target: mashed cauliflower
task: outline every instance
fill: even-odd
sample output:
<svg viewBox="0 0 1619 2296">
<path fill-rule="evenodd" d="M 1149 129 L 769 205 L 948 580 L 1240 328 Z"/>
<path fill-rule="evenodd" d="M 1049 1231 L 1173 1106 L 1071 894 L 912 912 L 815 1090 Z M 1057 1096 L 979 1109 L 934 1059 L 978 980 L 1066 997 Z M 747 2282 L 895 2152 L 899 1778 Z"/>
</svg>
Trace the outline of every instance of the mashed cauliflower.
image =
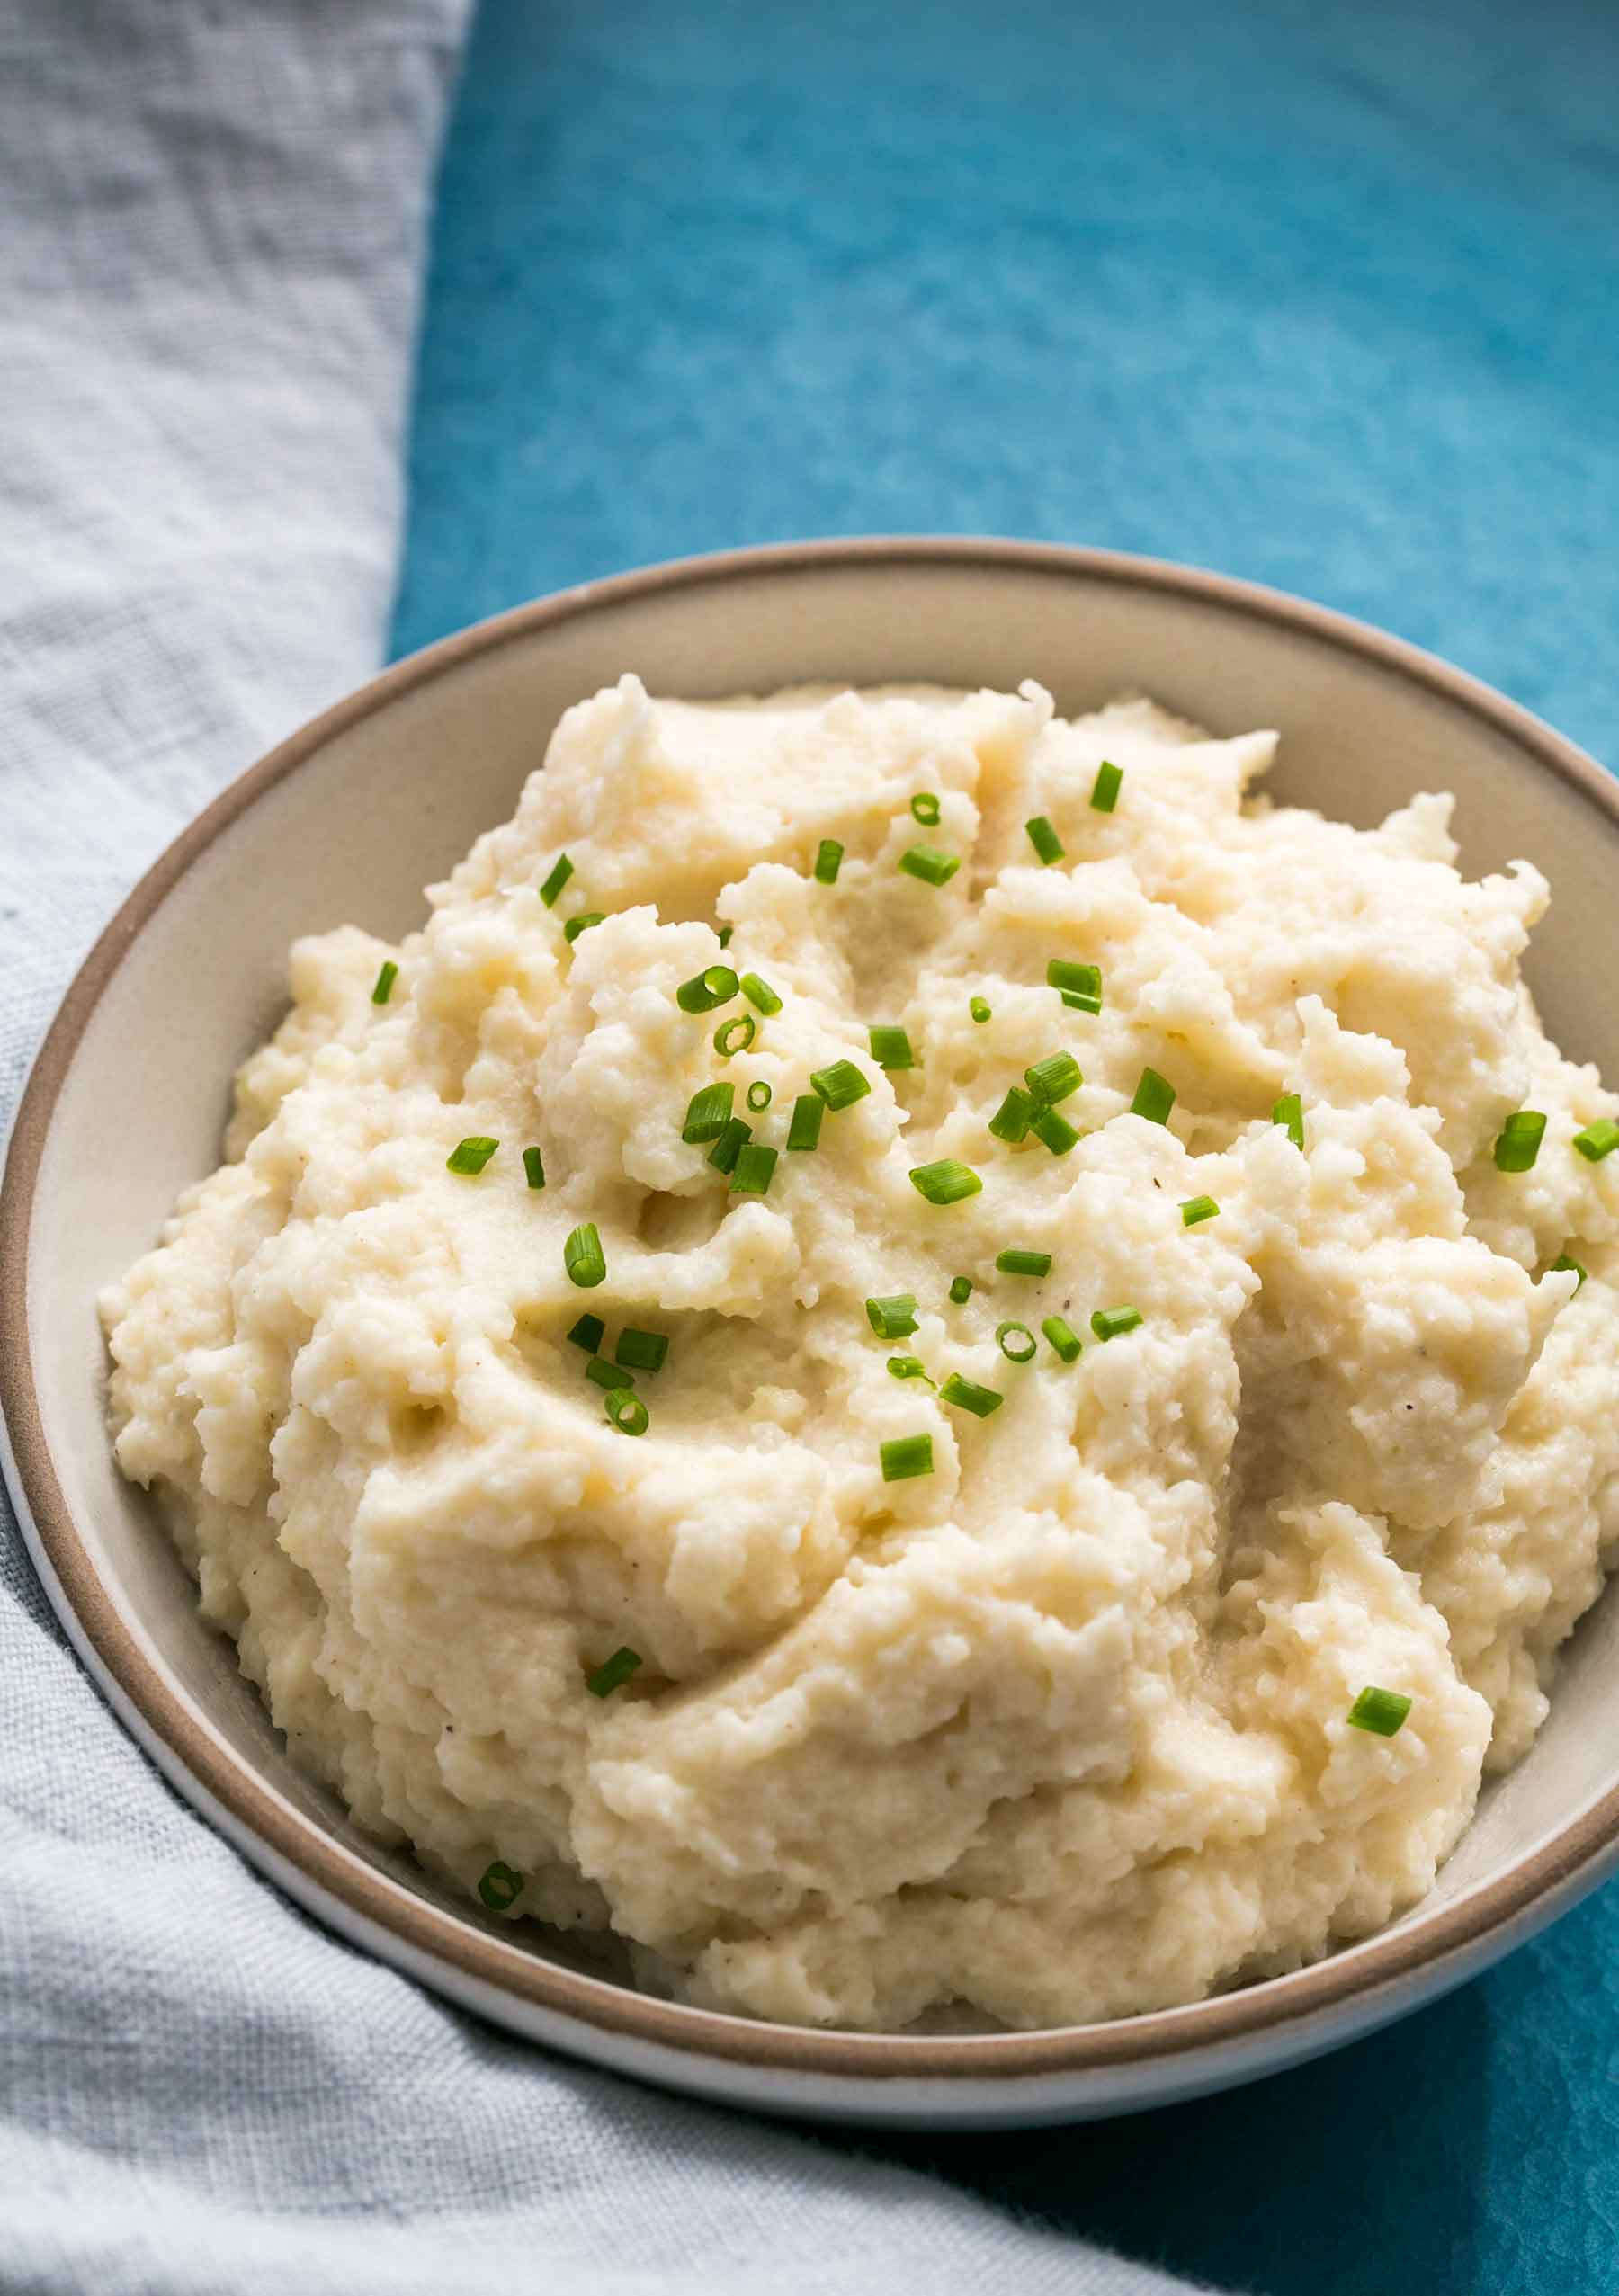
<svg viewBox="0 0 1619 2296">
<path fill-rule="evenodd" d="M 1370 834 L 1249 799 L 1275 737 L 1211 738 L 1142 701 L 1064 723 L 1044 692 L 806 692 L 708 706 L 652 701 L 630 676 L 566 715 L 512 822 L 483 837 L 398 949 L 350 927 L 296 945 L 289 1018 L 241 1072 L 224 1167 L 184 1196 L 162 1243 L 103 1301 L 120 1464 L 162 1496 L 202 1597 L 297 1753 L 371 1827 L 508 1917 L 617 1930 L 648 1982 L 700 2004 L 788 2021 L 892 2030 L 930 2015 L 1024 2027 L 1126 2015 L 1297 1964 L 1385 1922 L 1425 1892 L 1472 1810 L 1482 1773 L 1519 1757 L 1542 1720 L 1556 1647 L 1596 1595 L 1619 1523 L 1619 1160 L 1601 1157 L 1619 1099 L 1547 1042 L 1517 969 L 1547 888 L 1529 864 L 1470 885 L 1454 869 L 1446 797 L 1420 796 Z M 719 1082 L 766 1157 L 720 1168 L 741 1136 L 683 1139 L 693 1096 Z M 870 1090 L 824 1112 L 814 1148 L 787 1147 L 795 1105 L 840 1061 Z M 1528 1108 L 1547 1120 L 1529 1168 L 1499 1168 L 1505 1121 Z M 1066 1051 L 1084 1077 L 1048 1113 L 1024 1071 Z M 952 1159 L 982 1187 L 935 1203 L 910 1175 Z M 700 1013 L 676 992 L 716 967 L 750 978 Z M 1101 994 L 1065 1005 L 1052 963 L 1098 969 Z M 1348 1719 L 1368 1685 L 1380 1704 L 1388 1736 Z M 1005 1250 L 1051 1258 L 1046 1274 L 997 1270 Z M 1061 855 L 1042 862 L 1029 819 L 1050 822 Z"/>
</svg>

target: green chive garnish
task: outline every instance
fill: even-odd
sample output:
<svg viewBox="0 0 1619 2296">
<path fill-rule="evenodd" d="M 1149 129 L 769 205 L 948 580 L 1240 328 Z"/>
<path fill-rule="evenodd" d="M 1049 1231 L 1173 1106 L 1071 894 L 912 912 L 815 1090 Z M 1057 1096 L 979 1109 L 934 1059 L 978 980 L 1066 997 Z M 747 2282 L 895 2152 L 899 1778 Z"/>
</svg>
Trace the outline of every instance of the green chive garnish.
<svg viewBox="0 0 1619 2296">
<path fill-rule="evenodd" d="M 756 1080 L 748 1085 L 746 1096 L 746 1103 L 749 1110 L 755 1112 L 761 1112 L 770 1106 L 773 1097 L 773 1089 L 768 1082 L 761 1078 Z"/>
<path fill-rule="evenodd" d="M 917 1329 L 915 1294 L 900 1294 L 867 1299 L 864 1304 L 866 1315 L 872 1329 L 878 1337 L 891 1340 L 908 1336 Z"/>
<path fill-rule="evenodd" d="M 734 1085 L 728 1081 L 705 1085 L 694 1094 L 689 1103 L 682 1135 L 683 1141 L 692 1144 L 703 1144 L 719 1138 L 731 1118 L 734 1103 Z"/>
<path fill-rule="evenodd" d="M 566 1238 L 563 1254 L 565 1268 L 571 1282 L 579 1288 L 593 1288 L 605 1280 L 606 1264 L 597 1229 L 594 1224 L 586 1223 L 577 1228 Z"/>
<path fill-rule="evenodd" d="M 504 1862 L 496 1860 L 485 1870 L 477 1885 L 478 1895 L 485 1907 L 492 1912 L 505 1912 L 511 1908 L 525 1886 L 525 1877 Z"/>
<path fill-rule="evenodd" d="M 554 907 L 556 901 L 574 873 L 574 864 L 564 852 L 559 857 L 540 889 L 540 897 L 547 909 Z"/>
<path fill-rule="evenodd" d="M 663 1367 L 670 1344 L 668 1336 L 632 1327 L 625 1328 L 615 1344 L 614 1361 L 620 1366 L 656 1375 Z"/>
<path fill-rule="evenodd" d="M 1035 1063 L 1025 1070 L 1024 1077 L 1028 1090 L 1036 1101 L 1054 1105 L 1070 1095 L 1082 1083 L 1082 1073 L 1077 1061 L 1068 1052 L 1057 1052 Z"/>
<path fill-rule="evenodd" d="M 844 1059 L 810 1075 L 810 1083 L 825 1105 L 835 1112 L 846 1108 L 871 1092 L 871 1082 L 854 1062 Z"/>
<path fill-rule="evenodd" d="M 1026 1138 L 1032 1120 L 1036 1112 L 1036 1103 L 1020 1086 L 1010 1086 L 1000 1106 L 988 1121 L 988 1129 L 992 1135 L 1012 1144 L 1017 1144 Z"/>
<path fill-rule="evenodd" d="M 586 1687 L 592 1695 L 604 1700 L 628 1681 L 640 1670 L 643 1663 L 640 1655 L 626 1645 L 614 1651 L 597 1669 L 587 1676 Z"/>
<path fill-rule="evenodd" d="M 742 1148 L 752 1139 L 753 1128 L 743 1120 L 733 1118 L 729 1120 L 716 1139 L 708 1160 L 718 1170 L 728 1175 L 734 1172 Z"/>
<path fill-rule="evenodd" d="M 1179 1206 L 1184 1227 L 1190 1228 L 1218 1216 L 1220 1210 L 1219 1204 L 1212 1196 L 1203 1194 L 1183 1202 Z"/>
<path fill-rule="evenodd" d="M 638 1437 L 645 1434 L 649 1425 L 649 1415 L 647 1406 L 631 1389 L 622 1384 L 604 1398 L 605 1416 L 616 1430 L 628 1435 Z"/>
<path fill-rule="evenodd" d="M 599 1352 L 604 1335 L 604 1324 L 598 1317 L 586 1313 L 578 1318 L 567 1336 L 569 1341 L 593 1355 Z"/>
<path fill-rule="evenodd" d="M 981 1418 L 987 1417 L 1001 1406 L 1005 1398 L 1000 1393 L 965 1379 L 960 1374 L 951 1373 L 939 1389 L 940 1400 L 965 1410 Z"/>
<path fill-rule="evenodd" d="M 1497 1168 L 1506 1173 L 1520 1173 L 1532 1169 L 1536 1161 L 1548 1121 L 1544 1112 L 1524 1109 L 1507 1116 L 1494 1146 L 1494 1159 Z"/>
<path fill-rule="evenodd" d="M 949 1287 L 949 1300 L 956 1305 L 964 1304 L 971 1295 L 974 1287 L 971 1279 L 962 1273 L 953 1278 Z"/>
<path fill-rule="evenodd" d="M 1175 1090 L 1160 1074 L 1149 1066 L 1142 1070 L 1129 1112 L 1158 1124 L 1166 1124 L 1176 1097 Z"/>
<path fill-rule="evenodd" d="M 1042 1278 L 1049 1273 L 1052 1264 L 1052 1255 L 1046 1253 L 1009 1247 L 998 1254 L 996 1262 L 997 1269 L 1003 1273 L 1026 1277 Z"/>
<path fill-rule="evenodd" d="M 734 926 L 728 924 L 717 929 L 717 939 L 722 951 L 729 949 L 734 934 Z"/>
<path fill-rule="evenodd" d="M 742 993 L 759 1012 L 768 1017 L 783 1010 L 783 1000 L 760 976 L 752 971 L 741 976 L 740 986 Z"/>
<path fill-rule="evenodd" d="M 1105 813 L 1112 813 L 1115 808 L 1123 780 L 1123 770 L 1110 762 L 1104 761 L 1098 768 L 1089 800 L 1093 809 Z"/>
<path fill-rule="evenodd" d="M 980 1175 L 965 1164 L 956 1159 L 944 1158 L 912 1169 L 908 1175 L 912 1184 L 927 1201 L 937 1206 L 949 1205 L 979 1193 L 983 1184 Z"/>
<path fill-rule="evenodd" d="M 398 966 L 395 960 L 389 960 L 382 963 L 371 994 L 371 1002 L 378 1006 L 387 1005 L 398 973 Z"/>
<path fill-rule="evenodd" d="M 1041 862 L 1048 867 L 1064 857 L 1064 849 L 1049 818 L 1045 817 L 1034 817 L 1024 823 L 1026 832 Z"/>
<path fill-rule="evenodd" d="M 910 799 L 910 811 L 918 824 L 926 826 L 935 826 L 939 823 L 941 808 L 939 796 L 931 792 L 918 792 Z"/>
<path fill-rule="evenodd" d="M 969 1008 L 971 1016 L 975 1023 L 983 1024 L 992 1017 L 992 1010 L 987 1000 L 980 996 L 974 996 L 970 1001 Z"/>
<path fill-rule="evenodd" d="M 634 1388 L 633 1374 L 597 1355 L 586 1367 L 586 1377 L 608 1392 Z"/>
<path fill-rule="evenodd" d="M 932 845 L 919 844 L 909 849 L 902 855 L 898 865 L 900 871 L 936 888 L 944 886 L 956 872 L 961 865 L 959 857 L 951 855 Z"/>
<path fill-rule="evenodd" d="M 923 1476 L 934 1471 L 932 1434 L 925 1433 L 887 1441 L 881 1443 L 880 1452 L 882 1479 L 885 1483 Z"/>
<path fill-rule="evenodd" d="M 1605 1118 L 1593 1122 L 1574 1136 L 1572 1145 L 1583 1157 L 1591 1162 L 1600 1161 L 1619 1148 L 1619 1122 Z"/>
<path fill-rule="evenodd" d="M 676 1002 L 682 1010 L 693 1014 L 706 1014 L 730 1001 L 738 993 L 739 985 L 738 974 L 727 965 L 714 965 L 687 980 L 676 989 Z"/>
<path fill-rule="evenodd" d="M 541 1149 L 537 1146 L 529 1146 L 523 1150 L 522 1158 L 527 1186 L 532 1191 L 544 1190 L 546 1181 Z"/>
<path fill-rule="evenodd" d="M 778 1158 L 778 1150 L 773 1147 L 756 1141 L 750 1141 L 741 1147 L 730 1179 L 731 1192 L 764 1195 L 768 1193 Z"/>
<path fill-rule="evenodd" d="M 869 1029 L 871 1056 L 884 1070 L 901 1070 L 912 1068 L 917 1065 L 908 1033 L 903 1028 L 890 1025 L 876 1025 Z"/>
<path fill-rule="evenodd" d="M 756 1023 L 752 1014 L 744 1014 L 731 1017 L 717 1030 L 713 1041 L 715 1050 L 720 1058 L 728 1059 L 738 1050 L 746 1050 L 753 1043 L 756 1032 Z"/>
<path fill-rule="evenodd" d="M 496 1139 L 487 1136 L 470 1136 L 458 1143 L 446 1159 L 446 1167 L 452 1172 L 461 1175 L 473 1175 L 480 1173 L 497 1151 L 498 1143 Z"/>
<path fill-rule="evenodd" d="M 1552 1264 L 1550 1272 L 1573 1272 L 1577 1277 L 1576 1294 L 1588 1278 L 1588 1270 L 1565 1251 Z"/>
<path fill-rule="evenodd" d="M 1382 1737 L 1391 1738 L 1401 1729 L 1411 1709 L 1412 1700 L 1409 1695 L 1370 1685 L 1361 1690 L 1346 1718 L 1351 1725 Z"/>
<path fill-rule="evenodd" d="M 1091 1317 L 1091 1327 L 1096 1338 L 1104 1342 L 1129 1332 L 1140 1326 L 1143 1320 L 1141 1313 L 1132 1306 L 1125 1305 L 1112 1309 L 1097 1310 Z"/>
<path fill-rule="evenodd" d="M 827 1104 L 817 1094 L 811 1093 L 795 1097 L 785 1146 L 789 1151 L 810 1151 L 818 1148 Z"/>
<path fill-rule="evenodd" d="M 1284 1095 L 1275 1103 L 1272 1113 L 1272 1122 L 1284 1127 L 1293 1144 L 1301 1151 L 1304 1145 L 1301 1098 L 1296 1092 Z"/>
<path fill-rule="evenodd" d="M 574 917 L 567 922 L 564 926 L 565 939 L 570 945 L 576 943 L 582 934 L 605 921 L 605 912 L 586 912 Z"/>
<path fill-rule="evenodd" d="M 1043 1106 L 1030 1119 L 1030 1131 L 1054 1155 L 1067 1154 L 1077 1143 L 1082 1135 L 1057 1109 Z"/>
<path fill-rule="evenodd" d="M 927 1373 L 920 1359 L 913 1355 L 894 1355 L 888 1359 L 887 1369 L 890 1376 L 902 1380 L 922 1380 L 931 1388 L 935 1385 Z"/>
<path fill-rule="evenodd" d="M 813 872 L 816 880 L 829 886 L 836 881 L 845 850 L 843 844 L 832 839 L 822 839 L 818 845 Z"/>
<path fill-rule="evenodd" d="M 1101 999 L 1066 990 L 1061 992 L 1061 1002 L 1066 1008 L 1087 1013 L 1094 1015 L 1101 1012 Z"/>
<path fill-rule="evenodd" d="M 1038 1349 L 1033 1334 L 1027 1326 L 1018 1321 L 1007 1320 L 997 1325 L 995 1336 L 1003 1354 L 1012 1362 L 1024 1363 L 1031 1361 Z"/>
<path fill-rule="evenodd" d="M 1054 958 L 1047 962 L 1046 984 L 1062 992 L 1065 1003 L 1074 999 L 1074 1008 L 1098 1014 L 1102 1008 L 1102 975 L 1096 965 Z"/>
<path fill-rule="evenodd" d="M 1054 1315 L 1044 1318 L 1040 1328 L 1064 1364 L 1071 1364 L 1081 1354 L 1083 1342 L 1063 1318 Z"/>
</svg>

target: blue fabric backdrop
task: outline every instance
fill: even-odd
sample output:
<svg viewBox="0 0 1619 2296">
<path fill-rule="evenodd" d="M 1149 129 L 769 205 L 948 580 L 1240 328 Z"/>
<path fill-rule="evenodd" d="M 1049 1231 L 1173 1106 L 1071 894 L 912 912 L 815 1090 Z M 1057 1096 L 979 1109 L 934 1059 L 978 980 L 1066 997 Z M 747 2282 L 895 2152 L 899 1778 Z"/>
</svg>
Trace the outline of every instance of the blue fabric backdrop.
<svg viewBox="0 0 1619 2296">
<path fill-rule="evenodd" d="M 1619 756 L 1619 9 L 1570 0 L 1347 5 L 1140 0 L 1123 10 L 1038 0 L 921 0 L 758 8 L 722 0 L 597 0 L 588 8 L 485 0 L 445 162 L 414 431 L 411 531 L 394 633 L 398 652 L 529 595 L 640 562 L 747 541 L 861 530 L 995 532 L 1147 550 L 1268 580 L 1366 616 L 1465 664 L 1609 758 Z M 1210 2102 L 1107 2127 L 987 2140 L 862 2140 L 1127 2250 L 1262 2296 L 1357 2296 L 1394 2283 L 1430 2296 L 1612 2296 L 1619 2287 L 1619 1885 L 1486 1980 L 1321 2065 Z"/>
</svg>

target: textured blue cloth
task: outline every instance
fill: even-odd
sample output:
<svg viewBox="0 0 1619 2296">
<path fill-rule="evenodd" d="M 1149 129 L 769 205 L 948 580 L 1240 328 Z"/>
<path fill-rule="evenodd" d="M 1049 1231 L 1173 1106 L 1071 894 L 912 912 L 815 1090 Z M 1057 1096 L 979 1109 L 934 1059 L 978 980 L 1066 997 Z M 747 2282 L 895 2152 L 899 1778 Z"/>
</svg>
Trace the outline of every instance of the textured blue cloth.
<svg viewBox="0 0 1619 2296">
<path fill-rule="evenodd" d="M 528 595 L 641 561 L 750 540 L 873 530 L 997 532 L 1138 549 L 1266 579 L 1365 615 L 1462 662 L 1608 757 L 1619 756 L 1619 12 L 1599 0 L 1134 0 L 1125 8 L 1039 0 L 819 0 L 767 10 L 732 0 L 595 0 L 590 9 L 485 0 L 443 176 L 413 449 L 411 528 L 395 639 L 400 651 Z M 1026 2137 L 867 2144 L 1134 2254 L 1268 2296 L 1360 2296 L 1391 2285 L 1447 2296 L 1612 2296 L 1619 2287 L 1619 1885 L 1486 1980 L 1333 2060 L 1221 2099 L 1104 2128 Z"/>
</svg>

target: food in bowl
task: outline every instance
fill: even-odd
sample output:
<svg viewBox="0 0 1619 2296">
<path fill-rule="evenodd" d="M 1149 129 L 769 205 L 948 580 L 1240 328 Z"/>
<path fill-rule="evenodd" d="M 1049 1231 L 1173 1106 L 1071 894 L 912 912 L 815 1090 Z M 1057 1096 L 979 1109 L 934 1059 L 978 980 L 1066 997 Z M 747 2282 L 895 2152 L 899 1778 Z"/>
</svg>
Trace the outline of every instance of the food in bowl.
<svg viewBox="0 0 1619 2296">
<path fill-rule="evenodd" d="M 399 947 L 348 927 L 294 947 L 290 1017 L 241 1071 L 223 1168 L 183 1197 L 162 1244 L 103 1299 L 119 1462 L 160 1497 L 202 1596 L 295 1751 L 358 1816 L 502 1917 L 617 1930 L 648 1987 L 756 2017 L 888 2030 L 943 2019 L 1030 2027 L 1131 2015 L 1303 1963 L 1411 1905 L 1468 1822 L 1483 1773 L 1517 1759 L 1543 1719 L 1557 1647 L 1597 1594 L 1619 1523 L 1619 1098 L 1547 1041 L 1517 969 L 1548 889 L 1528 863 L 1471 886 L 1454 870 L 1445 797 L 1420 795 L 1371 833 L 1248 797 L 1275 737 L 1213 739 L 1141 700 L 1065 723 L 1044 692 L 810 692 L 704 705 L 651 700 L 631 676 L 567 713 L 511 822 L 482 837 Z"/>
</svg>

